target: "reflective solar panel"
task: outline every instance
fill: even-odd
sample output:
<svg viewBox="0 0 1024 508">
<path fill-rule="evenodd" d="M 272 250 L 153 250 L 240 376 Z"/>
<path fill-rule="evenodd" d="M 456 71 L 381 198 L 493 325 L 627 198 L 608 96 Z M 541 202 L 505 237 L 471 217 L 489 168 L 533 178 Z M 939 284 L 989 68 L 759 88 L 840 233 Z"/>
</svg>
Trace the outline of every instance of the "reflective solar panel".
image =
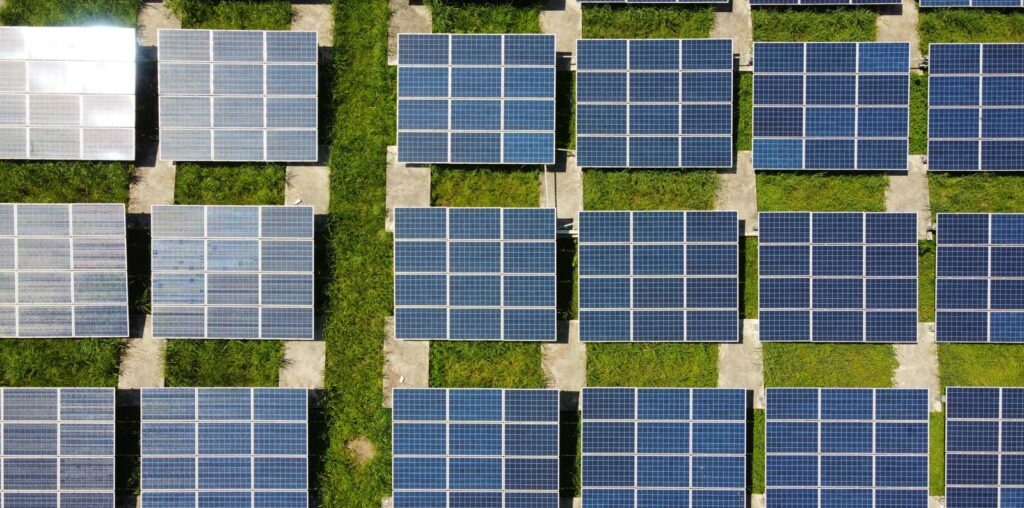
<svg viewBox="0 0 1024 508">
<path fill-rule="evenodd" d="M 395 388 L 392 418 L 392 470 L 393 504 L 394 508 L 453 507 L 496 508 L 558 508 L 559 469 L 559 392 L 555 390 L 487 389 L 407 389 Z"/>
<path fill-rule="evenodd" d="M 435 208 L 395 208 L 394 274 L 395 278 L 395 334 L 397 339 L 430 340 L 469 340 L 556 341 L 556 275 L 555 210 L 548 208 L 520 209 L 480 208 Z"/>
<path fill-rule="evenodd" d="M 318 59 L 316 32 L 287 31 L 187 30 L 163 30 L 158 30 L 161 159 L 181 161 L 316 161 L 318 157 L 317 126 Z"/>
<path fill-rule="evenodd" d="M 125 214 L 123 204 L 0 204 L 0 337 L 25 338 L 128 337 L 128 326 Z"/>
<path fill-rule="evenodd" d="M 152 207 L 152 247 L 151 251 L 153 336 L 159 338 L 234 339 L 314 339 L 313 295 L 314 243 L 313 208 L 308 206 L 194 206 L 158 205 Z"/>
<path fill-rule="evenodd" d="M 1024 388 L 972 387 L 947 387 L 946 392 L 946 471 L 945 507 L 952 508 L 1001 507 L 1019 506 L 1024 497 Z"/>
<path fill-rule="evenodd" d="M 731 39 L 662 39 L 656 40 L 582 39 L 577 42 L 577 138 L 576 159 L 580 167 L 653 167 L 726 168 L 732 166 L 733 56 Z"/>
<path fill-rule="evenodd" d="M 1024 171 L 1024 44 L 931 44 L 930 48 L 929 67 L 929 134 L 928 167 L 934 171 Z"/>
<path fill-rule="evenodd" d="M 555 99 L 555 36 L 549 35 L 398 34 L 398 162 L 417 163 L 554 164 Z"/>
<path fill-rule="evenodd" d="M 1024 6 L 1020 0 L 922 0 L 920 6 L 925 8 L 932 7 L 951 7 L 964 8 L 968 7 L 987 8 L 1018 8 Z"/>
<path fill-rule="evenodd" d="M 768 388 L 766 392 L 766 502 L 768 508 L 792 507 L 823 508 L 854 506 L 886 508 L 926 508 L 928 504 L 929 403 L 927 389 L 783 388 Z"/>
<path fill-rule="evenodd" d="M 907 170 L 909 116 L 909 42 L 819 43 L 771 43 L 759 42 L 754 44 L 753 132 L 753 162 L 755 170 Z"/>
<path fill-rule="evenodd" d="M 936 282 L 936 340 L 940 342 L 974 342 L 1017 343 L 1024 342 L 1024 214 L 938 214 Z"/>
<path fill-rule="evenodd" d="M 115 423 L 114 390 L 105 388 L 1 388 L 0 393 L 0 430 L 3 436 L 0 453 L 4 481 L 0 483 L 0 507 L 13 508 L 55 507 L 114 508 L 115 448 Z"/>
<path fill-rule="evenodd" d="M 579 213 L 579 305 L 580 337 L 582 341 L 652 341 L 739 342 L 738 296 L 739 292 L 739 226 L 736 212 L 674 211 L 587 211 Z"/>
<path fill-rule="evenodd" d="M 722 508 L 744 508 L 746 504 L 747 391 L 739 389 L 635 388 L 585 388 L 582 392 L 582 496 L 584 506 L 642 507 L 655 506 L 704 506 Z"/>
<path fill-rule="evenodd" d="M 760 213 L 759 222 L 759 332 L 761 341 L 857 342 L 917 342 L 917 258 L 916 215 L 911 213 L 809 212 Z"/>
<path fill-rule="evenodd" d="M 142 508 L 226 507 L 304 508 L 308 506 L 308 442 L 307 393 L 305 389 L 277 388 L 142 388 L 141 393 L 141 504 Z"/>
<path fill-rule="evenodd" d="M 0 27 L 0 159 L 135 160 L 135 30 L 127 28 L 95 27 Z"/>
</svg>

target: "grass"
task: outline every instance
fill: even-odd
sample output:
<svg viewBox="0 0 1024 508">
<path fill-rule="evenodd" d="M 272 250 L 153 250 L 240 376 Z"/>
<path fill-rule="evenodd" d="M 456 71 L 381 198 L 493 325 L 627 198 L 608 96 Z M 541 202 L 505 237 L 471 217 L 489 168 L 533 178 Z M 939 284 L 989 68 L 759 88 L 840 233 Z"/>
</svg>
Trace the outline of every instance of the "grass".
<svg viewBox="0 0 1024 508">
<path fill-rule="evenodd" d="M 435 387 L 512 388 L 541 388 L 546 386 L 546 378 L 541 367 L 541 344 L 534 343 L 434 341 L 430 346 L 430 385 Z"/>
<path fill-rule="evenodd" d="M 278 376 L 283 360 L 283 344 L 279 341 L 243 340 L 175 340 L 167 342 L 165 368 L 166 386 L 278 386 Z"/>
<path fill-rule="evenodd" d="M 136 25 L 138 11 L 144 0 L 8 0 L 0 12 L 0 25 L 15 26 L 53 26 L 76 25 L 112 25 L 132 27 Z"/>
<path fill-rule="evenodd" d="M 864 174 L 809 172 L 804 173 L 784 172 L 763 172 L 756 175 L 758 209 L 763 212 L 768 211 L 885 211 L 885 193 L 888 186 L 888 177 L 883 174 Z"/>
<path fill-rule="evenodd" d="M 119 369 L 119 362 L 126 343 L 119 339 L 10 339 L 0 341 L 0 386 L 43 386 L 116 387 Z"/>
<path fill-rule="evenodd" d="M 587 365 L 586 386 L 598 387 L 607 386 L 668 387 L 716 387 L 718 378 L 718 348 L 716 344 L 652 343 L 616 343 L 598 344 L 592 343 L 587 345 Z"/>
<path fill-rule="evenodd" d="M 1024 386 L 1024 349 L 1010 345 L 988 344 L 939 344 L 939 379 L 942 387 L 953 386 Z"/>
<path fill-rule="evenodd" d="M 705 210 L 714 209 L 719 180 L 715 171 L 665 169 L 663 170 L 584 170 L 583 175 L 584 209 L 591 210 Z"/>
<path fill-rule="evenodd" d="M 128 203 L 128 191 L 133 169 L 131 164 L 117 163 L 73 162 L 38 162 L 0 161 L 0 173 L 3 177 L 0 181 L 0 202 L 64 203 L 73 202 L 89 202 Z"/>
<path fill-rule="evenodd" d="M 787 7 L 771 6 L 764 8 L 754 8 L 751 13 L 752 19 L 753 40 L 764 42 L 783 41 L 828 41 L 832 42 L 849 41 L 876 41 L 876 24 L 878 13 L 870 8 L 828 7 Z"/>
<path fill-rule="evenodd" d="M 934 322 L 935 318 L 935 276 L 936 264 L 935 243 L 933 240 L 919 241 L 918 276 L 919 285 L 918 294 L 919 322 Z"/>
<path fill-rule="evenodd" d="M 735 144 L 737 151 L 748 151 L 752 149 L 752 132 L 753 84 L 753 74 L 749 72 L 742 72 L 737 74 L 737 78 L 735 82 L 734 105 Z"/>
<path fill-rule="evenodd" d="M 940 9 L 921 9 L 919 22 L 920 46 L 922 54 L 927 55 L 929 43 L 939 43 L 970 42 L 976 43 L 989 42 L 1024 42 L 1024 13 L 1014 9 L 964 9 L 942 8 Z"/>
<path fill-rule="evenodd" d="M 1024 193 L 1024 178 L 1014 174 L 1002 174 L 987 172 L 966 174 L 930 173 L 928 176 L 931 207 L 933 214 L 942 213 L 971 213 L 1024 212 L 1024 202 L 1020 198 Z"/>
<path fill-rule="evenodd" d="M 431 9 L 433 33 L 541 33 L 539 18 L 541 9 L 546 2 L 542 0 L 427 0 Z"/>
<path fill-rule="evenodd" d="M 927 153 L 928 102 L 928 77 L 922 74 L 912 73 L 910 84 L 909 153 L 913 155 L 922 155 Z"/>
<path fill-rule="evenodd" d="M 188 204 L 224 205 L 233 204 L 260 205 L 280 205 L 284 203 L 286 169 L 282 164 L 254 164 L 216 165 L 193 163 L 183 163 L 177 166 L 175 189 L 175 204 Z"/>
<path fill-rule="evenodd" d="M 539 170 L 523 167 L 508 168 L 504 167 L 465 169 L 449 166 L 436 166 L 432 168 L 431 183 L 431 200 L 434 206 L 467 207 L 537 207 L 539 203 L 540 189 Z"/>
<path fill-rule="evenodd" d="M 749 482 L 751 492 L 757 494 L 763 494 L 765 490 L 765 458 L 766 452 L 764 440 L 765 438 L 765 410 L 756 408 L 753 412 L 753 420 L 749 427 L 751 434 L 752 452 L 749 458 L 750 470 L 750 478 Z M 755 393 L 755 397 L 760 395 Z"/>
<path fill-rule="evenodd" d="M 742 319 L 756 319 L 758 315 L 758 248 L 758 237 L 750 236 L 743 236 L 740 245 L 743 261 L 741 268 L 740 279 L 743 286 L 741 296 L 743 300 L 740 307 Z"/>
<path fill-rule="evenodd" d="M 290 1 L 276 0 L 166 0 L 166 4 L 181 20 L 183 28 L 224 29 L 287 30 L 291 27 L 292 11 Z"/>
<path fill-rule="evenodd" d="M 885 344 L 765 343 L 763 349 L 765 376 L 765 387 L 890 387 L 897 364 L 893 347 Z"/>
<path fill-rule="evenodd" d="M 575 125 L 576 97 L 575 80 L 575 73 L 568 71 L 557 71 L 556 76 L 556 124 L 555 128 L 556 148 L 562 148 L 574 151 L 576 142 Z"/>
<path fill-rule="evenodd" d="M 944 413 L 938 412 L 931 412 L 929 418 L 929 437 L 930 443 L 929 452 L 929 467 L 930 471 L 929 492 L 931 496 L 940 496 L 944 495 L 945 485 L 945 417 Z"/>
<path fill-rule="evenodd" d="M 608 5 L 585 5 L 582 10 L 583 38 L 707 38 L 714 22 L 714 13 L 711 6 L 674 6 L 667 8 L 662 6 Z"/>
</svg>

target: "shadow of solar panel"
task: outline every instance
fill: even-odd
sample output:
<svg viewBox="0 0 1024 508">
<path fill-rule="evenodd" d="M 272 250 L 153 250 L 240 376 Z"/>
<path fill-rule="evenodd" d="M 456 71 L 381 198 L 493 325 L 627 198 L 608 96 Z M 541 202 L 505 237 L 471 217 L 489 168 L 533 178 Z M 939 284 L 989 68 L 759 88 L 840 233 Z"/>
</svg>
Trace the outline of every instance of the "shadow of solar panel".
<svg viewBox="0 0 1024 508">
<path fill-rule="evenodd" d="M 1024 490 L 1024 463 L 1021 459 L 1021 452 L 1024 448 L 1024 388 L 989 388 L 947 387 L 946 392 L 947 411 L 945 451 L 946 507 L 961 508 L 984 506 L 1011 506 L 1018 503 Z"/>
</svg>

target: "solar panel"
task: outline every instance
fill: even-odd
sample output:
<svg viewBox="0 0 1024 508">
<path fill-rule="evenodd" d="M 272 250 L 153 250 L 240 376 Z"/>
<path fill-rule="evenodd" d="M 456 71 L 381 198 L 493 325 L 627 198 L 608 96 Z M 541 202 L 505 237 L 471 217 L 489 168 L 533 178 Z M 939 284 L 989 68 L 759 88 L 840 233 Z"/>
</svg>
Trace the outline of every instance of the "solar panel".
<svg viewBox="0 0 1024 508">
<path fill-rule="evenodd" d="M 925 8 L 932 7 L 956 7 L 999 8 L 1007 8 L 1020 7 L 1024 6 L 1020 0 L 922 0 L 920 6 Z"/>
<path fill-rule="evenodd" d="M 936 171 L 1024 171 L 1024 44 L 931 44 L 929 62 L 929 140 L 928 161 L 929 169 Z"/>
<path fill-rule="evenodd" d="M 141 393 L 141 504 L 142 508 L 191 507 L 248 507 L 303 508 L 308 506 L 308 465 L 307 392 L 303 389 L 277 388 L 142 388 Z"/>
<path fill-rule="evenodd" d="M 928 484 L 929 406 L 927 389 L 768 388 L 766 405 L 766 472 L 765 479 L 767 507 L 828 507 L 849 506 L 923 508 L 928 506 Z"/>
<path fill-rule="evenodd" d="M 577 42 L 577 77 L 576 90 L 577 112 L 577 163 L 582 167 L 653 167 L 726 168 L 732 166 L 732 146 L 733 56 L 731 39 L 666 39 L 656 40 L 582 39 Z"/>
<path fill-rule="evenodd" d="M 125 214 L 123 204 L 0 204 L 0 337 L 23 338 L 128 337 L 128 326 Z"/>
<path fill-rule="evenodd" d="M 121 160 L 135 160 L 135 29 L 102 27 L 0 27 L 0 159 Z"/>
<path fill-rule="evenodd" d="M 398 161 L 410 163 L 554 164 L 555 95 L 555 36 L 549 35 L 398 34 Z"/>
<path fill-rule="evenodd" d="M 947 387 L 946 392 L 946 408 L 945 477 L 946 481 L 945 504 L 947 508 L 1003 507 L 1019 506 L 1024 496 L 1024 411 L 1024 388 L 972 387 Z"/>
<path fill-rule="evenodd" d="M 318 60 L 316 32 L 286 31 L 160 29 L 158 33 L 161 159 L 180 161 L 316 161 L 318 157 L 317 124 Z"/>
<path fill-rule="evenodd" d="M 488 208 L 435 208 L 395 208 L 394 272 L 395 276 L 395 331 L 397 339 L 430 340 L 469 340 L 556 341 L 556 274 L 555 212 L 552 208 L 512 209 Z"/>
<path fill-rule="evenodd" d="M 909 42 L 818 43 L 754 43 L 753 137 L 753 162 L 755 170 L 907 170 L 909 116 Z"/>
<path fill-rule="evenodd" d="M 936 286 L 936 340 L 940 342 L 972 342 L 1017 343 L 1024 342 L 1024 214 L 938 214 Z"/>
<path fill-rule="evenodd" d="M 157 205 L 152 207 L 152 248 L 151 252 L 153 336 L 160 338 L 235 339 L 314 339 L 313 289 L 314 249 L 313 208 L 308 206 L 195 206 Z"/>
<path fill-rule="evenodd" d="M 912 213 L 810 212 L 760 213 L 759 222 L 759 332 L 761 341 L 857 342 L 917 342 L 917 270 L 916 215 Z"/>
<path fill-rule="evenodd" d="M 739 224 L 736 212 L 674 211 L 592 211 L 579 213 L 579 299 L 580 340 L 585 341 L 654 341 L 739 342 L 738 296 L 739 292 Z"/>
<path fill-rule="evenodd" d="M 582 497 L 584 506 L 642 507 L 655 506 L 703 506 L 723 508 L 742 508 L 746 507 L 747 391 L 739 389 L 638 388 L 585 388 L 582 392 L 582 472 L 583 476 Z"/>
<path fill-rule="evenodd" d="M 394 389 L 392 459 L 393 504 L 394 508 L 451 507 L 498 508 L 555 508 L 559 506 L 558 490 L 559 468 L 559 392 L 555 390 L 487 389 L 396 389 Z"/>
</svg>

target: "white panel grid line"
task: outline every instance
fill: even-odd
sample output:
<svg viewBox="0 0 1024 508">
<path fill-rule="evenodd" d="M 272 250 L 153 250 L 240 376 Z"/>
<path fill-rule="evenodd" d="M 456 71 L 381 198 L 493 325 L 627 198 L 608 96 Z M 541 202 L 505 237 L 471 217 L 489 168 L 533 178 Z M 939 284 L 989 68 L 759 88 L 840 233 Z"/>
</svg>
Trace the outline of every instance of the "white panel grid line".
<svg viewBox="0 0 1024 508">
<path fill-rule="evenodd" d="M 1021 410 L 1024 391 L 1018 387 L 950 387 L 946 389 L 947 414 L 945 443 L 946 477 L 945 501 L 948 508 L 972 508 L 980 506 L 1009 507 L 1018 505 L 1024 490 L 1024 479 L 1021 475 L 1024 464 L 1024 448 L 1021 441 L 1021 430 L 1024 426 L 1024 414 Z"/>
</svg>

